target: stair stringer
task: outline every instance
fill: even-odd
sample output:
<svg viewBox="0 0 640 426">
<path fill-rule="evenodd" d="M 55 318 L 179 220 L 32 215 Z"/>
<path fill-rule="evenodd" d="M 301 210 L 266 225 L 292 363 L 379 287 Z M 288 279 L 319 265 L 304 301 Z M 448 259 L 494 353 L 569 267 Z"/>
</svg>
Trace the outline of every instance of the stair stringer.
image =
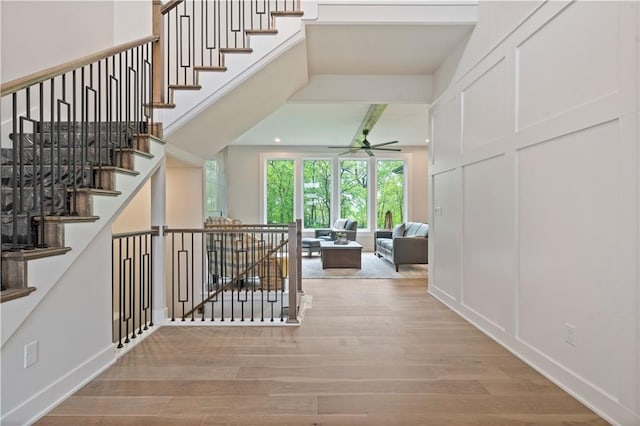
<svg viewBox="0 0 640 426">
<path fill-rule="evenodd" d="M 317 18 L 317 2 L 303 3 L 304 18 L 294 17 L 282 17 L 276 18 L 278 34 L 272 35 L 250 36 L 250 46 L 254 52 L 250 54 L 237 54 L 229 53 L 225 54 L 225 64 L 228 69 L 224 72 L 199 72 L 198 78 L 201 90 L 174 91 L 172 103 L 176 105 L 174 109 L 155 109 L 155 120 L 162 123 L 165 138 L 200 114 L 280 55 L 305 39 L 304 28 L 304 21 Z"/>
<path fill-rule="evenodd" d="M 76 262 L 81 261 L 83 252 L 95 238 L 101 230 L 110 225 L 112 221 L 160 166 L 164 158 L 164 142 L 151 136 L 150 151 L 154 158 L 135 157 L 135 170 L 140 173 L 136 176 L 116 174 L 116 189 L 122 193 L 116 197 L 108 197 L 94 196 L 93 201 L 94 214 L 101 219 L 94 222 L 65 224 L 65 245 L 72 248 L 70 252 L 62 256 L 56 256 L 29 261 L 28 266 L 29 285 L 38 289 L 28 296 L 6 302 L 0 305 L 1 339 L 1 347 L 5 345 L 26 319 L 32 313 L 69 268 Z M 104 258 L 110 260 L 110 252 Z"/>
</svg>

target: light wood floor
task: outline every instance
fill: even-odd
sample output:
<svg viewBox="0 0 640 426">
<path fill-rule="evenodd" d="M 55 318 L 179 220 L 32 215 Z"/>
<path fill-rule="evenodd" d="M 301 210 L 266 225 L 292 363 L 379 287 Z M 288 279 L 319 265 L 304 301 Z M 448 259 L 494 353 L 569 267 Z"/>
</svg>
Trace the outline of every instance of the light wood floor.
<svg viewBox="0 0 640 426">
<path fill-rule="evenodd" d="M 108 370 L 60 405 L 37 424 L 42 425 L 218 425 L 504 425 L 607 424 L 580 403 L 534 371 L 427 294 L 425 280 L 304 280 L 305 293 L 313 296 L 312 309 L 307 310 L 302 327 L 219 328 L 207 327 L 165 327 L 158 330 Z"/>
</svg>

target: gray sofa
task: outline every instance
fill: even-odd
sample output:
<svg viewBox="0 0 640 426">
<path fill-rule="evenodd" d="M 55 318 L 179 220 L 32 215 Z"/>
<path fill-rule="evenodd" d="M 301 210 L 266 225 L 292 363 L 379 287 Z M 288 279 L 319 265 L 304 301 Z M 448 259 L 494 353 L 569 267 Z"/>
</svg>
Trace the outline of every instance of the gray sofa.
<svg viewBox="0 0 640 426">
<path fill-rule="evenodd" d="M 396 225 L 392 231 L 384 230 L 375 232 L 375 244 L 376 256 L 385 258 L 396 266 L 395 267 L 397 272 L 400 264 L 428 264 L 428 224 L 415 222 L 407 222 L 403 224 Z"/>
<path fill-rule="evenodd" d="M 351 241 L 356 241 L 358 223 L 357 221 L 348 219 L 339 219 L 333 224 L 332 228 L 322 229 L 316 229 L 314 235 L 315 233 L 315 238 L 327 241 L 334 241 L 336 238 L 336 234 L 339 232 L 343 233 L 346 238 Z"/>
</svg>

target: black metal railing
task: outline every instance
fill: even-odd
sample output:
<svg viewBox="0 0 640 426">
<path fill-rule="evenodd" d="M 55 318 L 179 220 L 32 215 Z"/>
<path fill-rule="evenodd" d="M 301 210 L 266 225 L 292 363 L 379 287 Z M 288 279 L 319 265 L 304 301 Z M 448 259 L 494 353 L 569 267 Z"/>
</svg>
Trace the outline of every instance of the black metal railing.
<svg viewBox="0 0 640 426">
<path fill-rule="evenodd" d="M 167 3 L 162 9 L 164 32 L 164 49 L 166 92 L 165 99 L 170 99 L 169 89 L 178 86 L 193 86 L 198 84 L 197 72 L 224 70 L 224 53 L 249 51 L 248 34 L 267 33 L 275 31 L 273 17 L 278 14 L 300 12 L 300 0 L 184 0 Z"/>
<path fill-rule="evenodd" d="M 100 169 L 109 166 L 122 166 L 123 157 L 117 151 L 132 148 L 136 135 L 148 132 L 152 121 L 152 44 L 158 37 L 147 38 L 127 44 L 2 85 L 1 99 L 3 111 L 11 111 L 11 122 L 1 128 L 2 148 L 0 158 L 2 193 L 2 250 L 14 250 L 46 247 L 43 222 L 46 216 L 77 215 L 76 195 L 79 188 L 102 188 Z"/>
<path fill-rule="evenodd" d="M 299 271 L 300 223 L 289 225 L 215 225 L 202 229 L 165 229 L 170 258 L 166 260 L 169 269 L 168 273 L 169 297 L 167 301 L 171 321 L 246 321 L 297 322 L 298 295 L 301 290 L 301 283 Z"/>
<path fill-rule="evenodd" d="M 153 325 L 153 265 L 154 261 L 152 239 L 159 234 L 157 230 L 115 234 L 112 237 L 112 295 L 113 317 L 113 341 L 118 343 L 117 347 L 121 348 Z"/>
</svg>

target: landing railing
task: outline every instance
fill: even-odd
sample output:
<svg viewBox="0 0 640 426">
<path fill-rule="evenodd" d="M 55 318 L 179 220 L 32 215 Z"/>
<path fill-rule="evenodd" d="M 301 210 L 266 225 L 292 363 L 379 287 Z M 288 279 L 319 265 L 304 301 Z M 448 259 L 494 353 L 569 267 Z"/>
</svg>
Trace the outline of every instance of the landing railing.
<svg viewBox="0 0 640 426">
<path fill-rule="evenodd" d="M 112 235 L 112 296 L 113 318 L 113 341 L 118 343 L 117 347 L 121 348 L 153 326 L 153 264 L 154 260 L 152 238 L 158 236 L 158 230 L 140 231 L 141 232 L 121 233 Z"/>
<path fill-rule="evenodd" d="M 302 290 L 299 270 L 300 250 L 300 222 L 288 225 L 216 225 L 202 229 L 166 229 L 166 243 L 169 248 L 168 269 L 168 307 L 171 321 L 258 322 L 298 323 L 298 296 Z"/>
<path fill-rule="evenodd" d="M 248 41 L 248 35 L 275 34 L 274 17 L 300 13 L 300 0 L 174 0 L 161 7 L 163 18 L 160 31 L 164 34 L 163 42 L 164 46 L 165 70 L 164 74 L 166 91 L 163 99 L 171 101 L 170 89 L 198 89 L 198 72 L 209 71 L 225 71 L 224 53 L 251 53 Z"/>
<path fill-rule="evenodd" d="M 1 90 L 2 113 L 11 117 L 10 123 L 1 129 L 2 147 L 0 159 L 2 170 L 2 250 L 16 250 L 46 247 L 44 220 L 46 216 L 79 216 L 76 194 L 80 188 L 103 188 L 102 174 L 96 172 L 106 167 L 123 166 L 123 151 L 135 148 L 136 135 L 147 133 L 152 122 L 152 43 L 159 39 L 152 36 L 118 46 L 2 85 Z"/>
</svg>

